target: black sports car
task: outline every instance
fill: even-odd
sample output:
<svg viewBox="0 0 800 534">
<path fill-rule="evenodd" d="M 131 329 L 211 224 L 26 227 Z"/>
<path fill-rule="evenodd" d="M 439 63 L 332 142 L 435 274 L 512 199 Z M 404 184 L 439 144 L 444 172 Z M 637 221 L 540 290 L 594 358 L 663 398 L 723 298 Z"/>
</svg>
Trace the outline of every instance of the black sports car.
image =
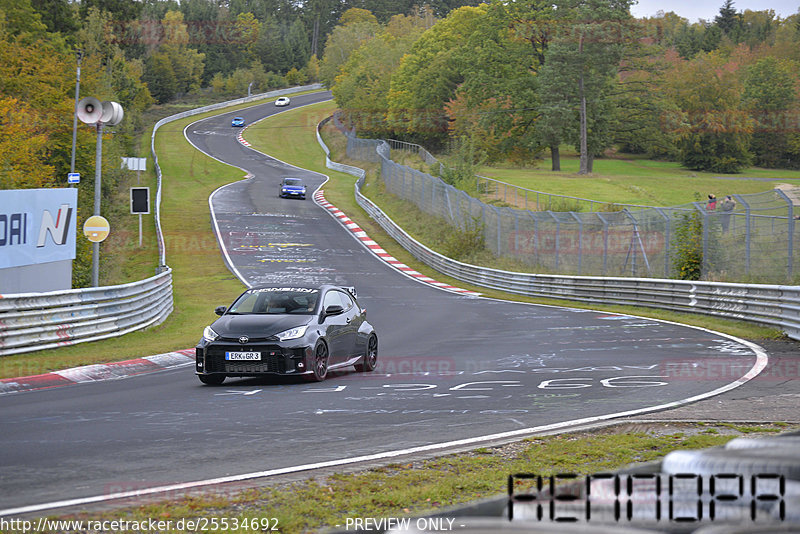
<svg viewBox="0 0 800 534">
<path fill-rule="evenodd" d="M 378 339 L 373 327 L 366 319 L 366 312 L 357 302 L 354 289 L 327 285 L 316 287 L 295 287 L 261 286 L 248 289 L 237 298 L 230 307 L 220 306 L 214 310 L 221 317 L 205 329 L 196 349 L 196 373 L 203 384 L 219 385 L 229 376 L 256 376 L 264 374 L 303 375 L 313 381 L 323 381 L 330 370 L 353 366 L 358 371 L 373 371 L 377 360 Z"/>
</svg>

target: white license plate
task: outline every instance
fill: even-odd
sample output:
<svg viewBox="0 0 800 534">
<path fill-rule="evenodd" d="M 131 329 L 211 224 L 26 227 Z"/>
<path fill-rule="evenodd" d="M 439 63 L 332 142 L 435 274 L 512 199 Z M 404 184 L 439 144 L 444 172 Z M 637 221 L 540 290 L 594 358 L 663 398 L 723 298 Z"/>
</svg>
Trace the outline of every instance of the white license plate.
<svg viewBox="0 0 800 534">
<path fill-rule="evenodd" d="M 226 360 L 246 360 L 250 361 L 255 360 L 261 360 L 261 352 L 240 352 L 226 351 L 225 356 Z"/>
</svg>

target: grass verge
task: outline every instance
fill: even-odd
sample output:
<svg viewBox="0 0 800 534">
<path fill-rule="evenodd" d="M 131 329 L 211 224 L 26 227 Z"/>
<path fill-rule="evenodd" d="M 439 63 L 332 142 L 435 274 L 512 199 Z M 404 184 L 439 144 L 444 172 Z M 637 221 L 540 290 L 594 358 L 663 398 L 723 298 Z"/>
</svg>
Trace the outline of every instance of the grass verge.
<svg viewBox="0 0 800 534">
<path fill-rule="evenodd" d="M 750 167 L 737 174 L 724 175 L 717 173 L 694 171 L 682 167 L 679 163 L 645 159 L 641 156 L 617 154 L 611 157 L 594 160 L 594 172 L 590 175 L 578 175 L 579 158 L 565 150 L 566 154 L 562 159 L 562 172 L 549 171 L 550 160 L 544 160 L 533 167 L 521 167 L 497 165 L 480 167 L 478 174 L 532 190 L 611 203 L 622 203 L 653 206 L 674 206 L 704 199 L 711 192 L 721 199 L 728 194 L 742 194 L 757 193 L 772 190 L 774 186 L 787 180 L 796 185 L 800 185 L 797 171 Z M 766 177 L 773 181 L 763 181 Z"/>
<path fill-rule="evenodd" d="M 235 518 L 250 525 L 267 518 L 284 534 L 313 532 L 338 526 L 342 531 L 348 518 L 398 517 L 428 513 L 456 505 L 504 494 L 507 476 L 513 473 L 530 473 L 544 475 L 571 473 L 582 475 L 613 471 L 632 463 L 655 461 L 674 450 L 704 448 L 722 445 L 736 436 L 767 434 L 795 430 L 794 426 L 776 423 L 743 426 L 695 423 L 637 424 L 592 431 L 531 438 L 515 443 L 421 460 L 409 460 L 380 467 L 330 474 L 293 482 L 265 481 L 266 486 L 228 491 L 211 489 L 167 502 L 155 502 L 99 513 L 88 512 L 71 515 L 62 519 L 147 521 L 151 518 L 176 521 L 182 518 Z M 249 527 L 227 532 L 250 532 Z"/>
</svg>

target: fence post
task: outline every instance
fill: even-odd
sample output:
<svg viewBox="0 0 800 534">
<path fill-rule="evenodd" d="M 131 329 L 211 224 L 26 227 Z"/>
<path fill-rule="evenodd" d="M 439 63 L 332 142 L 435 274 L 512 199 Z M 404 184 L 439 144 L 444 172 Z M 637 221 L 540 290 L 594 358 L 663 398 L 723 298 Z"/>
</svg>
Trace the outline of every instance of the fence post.
<svg viewBox="0 0 800 534">
<path fill-rule="evenodd" d="M 608 221 L 604 218 L 600 212 L 597 212 L 596 215 L 600 220 L 603 224 L 603 276 L 605 276 L 607 272 L 608 243 Z"/>
<path fill-rule="evenodd" d="M 555 220 L 556 224 L 555 249 L 555 269 L 559 269 L 559 260 L 560 238 L 560 222 L 557 216 L 551 211 L 547 209 L 547 213 Z"/>
<path fill-rule="evenodd" d="M 732 195 L 739 203 L 745 207 L 745 275 L 749 274 L 750 268 L 750 259 L 751 237 L 751 208 L 748 202 L 740 195 Z"/>
<path fill-rule="evenodd" d="M 703 218 L 702 229 L 702 242 L 703 254 L 701 270 L 701 277 L 706 279 L 708 272 L 708 243 L 710 226 L 709 215 L 708 211 L 705 208 L 701 202 L 693 202 L 693 205 Z"/>
<path fill-rule="evenodd" d="M 669 272 L 670 242 L 670 217 L 666 214 L 662 208 L 656 207 L 655 210 L 663 217 L 665 221 L 665 236 L 664 253 L 665 257 L 664 262 L 664 278 L 669 278 Z"/>
<path fill-rule="evenodd" d="M 791 199 L 780 189 L 774 189 L 787 203 L 787 232 L 788 260 L 787 267 L 788 273 L 787 280 L 791 280 L 793 275 L 793 262 L 794 250 L 793 246 L 794 222 L 793 204 Z"/>
<path fill-rule="evenodd" d="M 570 215 L 578 222 L 579 229 L 578 234 L 578 275 L 582 274 L 581 273 L 582 265 L 582 240 L 583 222 L 581 218 L 574 212 L 570 211 Z"/>
</svg>

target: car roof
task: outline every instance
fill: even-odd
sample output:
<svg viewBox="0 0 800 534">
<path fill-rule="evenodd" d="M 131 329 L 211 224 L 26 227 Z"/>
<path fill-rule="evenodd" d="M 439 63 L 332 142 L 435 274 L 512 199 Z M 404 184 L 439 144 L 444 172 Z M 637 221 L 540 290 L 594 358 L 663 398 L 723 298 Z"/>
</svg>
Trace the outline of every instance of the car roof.
<svg viewBox="0 0 800 534">
<path fill-rule="evenodd" d="M 288 290 L 299 289 L 313 289 L 321 291 L 325 291 L 330 289 L 334 289 L 351 293 L 355 292 L 355 287 L 339 286 L 331 284 L 261 284 L 249 288 L 244 292 L 249 291 L 263 289 L 284 289 Z"/>
</svg>

